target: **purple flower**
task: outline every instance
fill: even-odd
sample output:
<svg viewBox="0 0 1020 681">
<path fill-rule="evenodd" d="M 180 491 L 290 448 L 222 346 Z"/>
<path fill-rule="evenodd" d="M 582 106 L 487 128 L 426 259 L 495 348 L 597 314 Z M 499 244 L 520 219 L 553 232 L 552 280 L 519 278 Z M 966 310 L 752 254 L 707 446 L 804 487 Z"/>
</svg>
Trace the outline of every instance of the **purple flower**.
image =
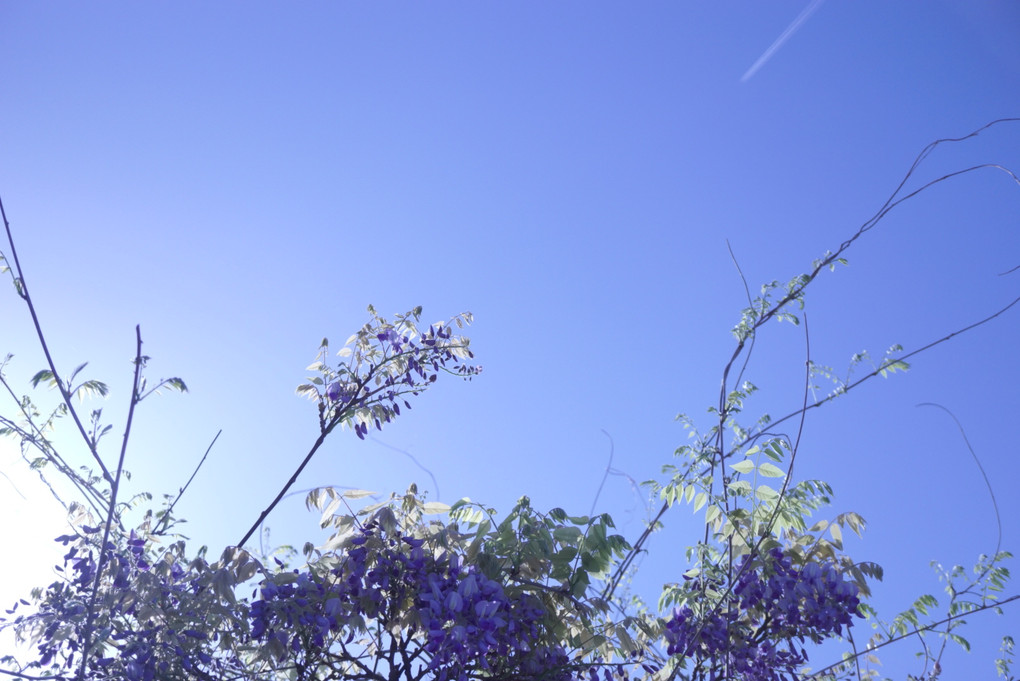
<svg viewBox="0 0 1020 681">
<path fill-rule="evenodd" d="M 799 569 L 793 566 L 790 558 L 775 548 L 756 565 L 746 558 L 740 567 L 738 580 L 731 593 L 723 602 L 698 616 L 689 606 L 677 611 L 667 624 L 665 634 L 668 654 L 688 656 L 701 661 L 716 660 L 723 656 L 741 681 L 777 681 L 794 676 L 797 668 L 807 662 L 806 652 L 792 643 L 808 638 L 817 643 L 831 636 L 841 636 L 858 613 L 859 600 L 857 585 L 845 581 L 833 564 L 808 563 Z"/>
<path fill-rule="evenodd" d="M 355 396 L 358 387 L 354 384 L 341 381 L 335 381 L 328 386 L 326 390 L 326 397 L 332 402 L 349 403 Z"/>
<path fill-rule="evenodd" d="M 402 336 L 391 327 L 386 329 L 383 333 L 377 335 L 378 340 L 384 343 L 388 343 L 395 353 L 401 353 L 404 345 L 408 343 L 408 339 Z"/>
</svg>

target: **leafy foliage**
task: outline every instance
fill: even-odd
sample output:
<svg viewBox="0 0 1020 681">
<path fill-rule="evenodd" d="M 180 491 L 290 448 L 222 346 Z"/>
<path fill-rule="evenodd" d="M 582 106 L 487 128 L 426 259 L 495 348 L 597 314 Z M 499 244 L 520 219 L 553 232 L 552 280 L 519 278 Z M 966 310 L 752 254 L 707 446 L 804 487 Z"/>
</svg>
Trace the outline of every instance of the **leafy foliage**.
<svg viewBox="0 0 1020 681">
<path fill-rule="evenodd" d="M 866 351 L 854 355 L 844 377 L 811 359 L 805 292 L 820 273 L 846 263 L 843 253 L 905 197 L 899 191 L 844 244 L 786 283 L 770 282 L 746 306 L 733 330 L 736 343 L 705 429 L 689 416 L 679 417 L 691 436 L 648 488 L 663 504 L 636 541 L 615 533 L 612 518 L 536 510 L 525 496 L 506 514 L 465 498 L 450 506 L 429 501 L 412 485 L 406 493 L 356 510 L 349 504 L 367 493 L 321 488 L 306 498 L 331 534 L 321 546 L 305 545 L 301 558 L 257 556 L 243 548 L 335 428 L 350 428 L 359 438 L 393 420 L 444 373 L 470 379 L 480 372 L 466 338 L 452 333 L 472 320 L 468 313 L 423 328 L 420 306 L 389 321 L 369 307 L 370 320 L 332 357 L 326 338 L 298 391 L 317 405 L 319 433 L 293 475 L 236 546 L 227 547 L 215 563 L 188 552 L 184 539 L 174 533 L 173 498 L 161 510 L 149 509 L 138 526 L 127 528 L 127 510 L 150 498 L 118 499 L 135 405 L 160 390 L 187 391 L 180 377 L 147 384 L 139 329 L 128 420 L 115 465 L 99 453 L 110 428 L 97 407 L 83 420 L 75 404 L 109 395 L 106 383 L 80 377 L 86 363 L 62 377 L 49 353 L 5 218 L 11 260 L 0 259 L 31 314 L 47 364 L 30 383 L 58 391 L 60 399 L 48 412 L 15 391 L 0 368 L 0 381 L 15 405 L 13 415 L 0 415 L 0 433 L 17 439 L 31 468 L 55 470 L 79 496 L 65 504 L 75 532 L 57 538 L 67 549 L 58 580 L 12 607 L 3 623 L 35 646 L 36 658 L 24 665 L 7 655 L 2 673 L 17 678 L 124 680 L 187 679 L 268 681 L 330 679 L 469 681 L 475 679 L 528 680 L 769 681 L 874 677 L 878 649 L 912 636 L 922 641 L 923 678 L 936 679 L 947 642 L 970 647 L 960 630 L 968 616 L 1020 599 L 1002 596 L 1009 577 L 1006 550 L 980 557 L 971 576 L 961 567 L 935 567 L 949 595 L 944 617 L 934 615 L 940 601 L 927 594 L 887 623 L 869 606 L 870 581 L 883 578 L 880 565 L 856 561 L 844 551 L 843 531 L 861 534 L 866 521 L 853 511 L 816 519 L 834 495 L 827 482 L 794 479 L 805 415 L 871 379 L 909 369 L 908 358 L 963 331 L 953 333 L 910 353 L 895 345 L 863 375 L 853 373 L 870 360 Z M 800 325 L 805 334 L 804 405 L 787 415 L 744 420 L 743 411 L 758 388 L 744 377 L 757 336 L 772 319 Z M 675 561 L 677 580 L 664 586 L 655 609 L 620 592 L 651 534 L 662 527 L 669 512 L 683 505 L 702 515 L 704 534 L 686 547 L 685 562 Z M 51 444 L 54 428 L 69 419 L 81 436 L 94 465 L 73 465 Z M 814 673 L 808 670 L 810 646 L 833 638 L 848 644 L 843 659 Z M 876 631 L 864 650 L 857 649 L 851 627 L 865 617 Z M 1014 640 L 1005 638 L 997 667 L 1010 680 Z M 821 397 L 817 377 L 833 383 Z M 1008 307 L 966 329 L 991 321 Z"/>
</svg>

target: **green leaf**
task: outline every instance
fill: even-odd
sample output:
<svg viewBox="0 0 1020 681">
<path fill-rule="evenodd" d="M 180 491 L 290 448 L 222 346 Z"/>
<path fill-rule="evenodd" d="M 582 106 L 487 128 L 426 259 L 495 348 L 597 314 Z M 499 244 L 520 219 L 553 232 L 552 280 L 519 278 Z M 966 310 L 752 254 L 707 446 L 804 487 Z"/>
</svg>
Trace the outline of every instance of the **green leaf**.
<svg viewBox="0 0 1020 681">
<path fill-rule="evenodd" d="M 491 528 L 491 523 L 486 519 L 479 524 L 474 538 L 466 551 L 466 557 L 468 561 L 474 561 L 484 542 L 487 534 Z"/>
<path fill-rule="evenodd" d="M 590 579 L 587 573 L 579 570 L 575 575 L 570 585 L 570 591 L 572 596 L 577 597 L 581 597 L 585 594 L 590 583 Z"/>
<path fill-rule="evenodd" d="M 779 462 L 783 461 L 784 455 L 783 450 L 779 440 L 773 440 L 766 445 L 765 451 L 766 455 L 774 461 Z"/>
<path fill-rule="evenodd" d="M 759 465 L 758 469 L 761 475 L 765 477 L 785 477 L 785 472 L 773 464 L 765 462 Z"/>
<path fill-rule="evenodd" d="M 557 540 L 565 544 L 574 544 L 580 540 L 583 536 L 580 530 L 576 527 L 556 527 L 553 532 L 553 537 Z"/>
<path fill-rule="evenodd" d="M 182 393 L 189 391 L 184 381 L 178 377 L 174 377 L 166 380 L 166 384 L 171 388 L 176 390 Z"/>
<path fill-rule="evenodd" d="M 968 640 L 957 634 L 949 634 L 950 639 L 956 643 L 961 646 L 969 653 L 971 649 L 971 646 Z"/>
<path fill-rule="evenodd" d="M 319 394 L 317 390 L 314 385 L 308 384 L 302 384 L 297 387 L 296 392 L 298 395 L 311 397 L 313 398 L 318 396 Z"/>
<path fill-rule="evenodd" d="M 779 498 L 778 491 L 767 485 L 760 485 L 756 491 L 756 497 L 763 501 L 773 501 Z"/>
<path fill-rule="evenodd" d="M 83 382 L 73 393 L 79 398 L 79 402 L 82 402 L 86 396 L 95 396 L 93 395 L 106 396 L 108 393 L 108 388 L 106 384 L 96 380 L 91 380 Z"/>
<path fill-rule="evenodd" d="M 699 492 L 696 496 L 694 502 L 694 506 L 693 511 L 696 512 L 702 508 L 706 504 L 708 499 L 708 495 L 704 492 Z"/>
<path fill-rule="evenodd" d="M 67 378 L 67 382 L 68 384 L 72 383 L 77 375 L 87 366 L 87 362 L 82 364 L 75 368 Z"/>
<path fill-rule="evenodd" d="M 552 562 L 554 565 L 561 564 L 569 564 L 575 559 L 578 553 L 577 548 L 569 546 L 562 549 L 552 556 Z"/>
<path fill-rule="evenodd" d="M 909 370 L 910 366 L 907 362 L 900 360 L 888 360 L 883 363 L 879 371 L 880 375 L 884 378 L 889 374 L 895 373 L 897 371 L 905 371 Z"/>
<path fill-rule="evenodd" d="M 745 459 L 745 460 L 739 462 L 731 465 L 731 467 L 739 473 L 744 474 L 748 474 L 752 472 L 755 468 L 754 462 Z M 770 465 L 768 464 L 762 464 L 765 465 Z"/>
<path fill-rule="evenodd" d="M 53 373 L 49 370 L 41 370 L 32 377 L 31 382 L 33 387 L 37 387 L 40 382 L 48 382 L 53 388 L 56 384 L 53 377 Z"/>
<path fill-rule="evenodd" d="M 346 490 L 342 492 L 342 496 L 349 499 L 359 499 L 376 494 L 376 492 L 364 490 Z"/>
<path fill-rule="evenodd" d="M 746 495 L 751 493 L 751 483 L 745 480 L 731 481 L 727 489 L 732 493 L 739 495 Z"/>
<path fill-rule="evenodd" d="M 422 513 L 428 515 L 446 513 L 450 512 L 450 506 L 441 502 L 433 501 L 433 502 L 425 502 L 422 508 Z"/>
<path fill-rule="evenodd" d="M 475 507 L 469 507 L 465 505 L 457 505 L 461 503 L 457 501 L 451 509 L 450 514 L 457 520 L 472 525 L 478 525 L 487 522 L 487 518 L 482 509 Z"/>
<path fill-rule="evenodd" d="M 341 503 L 341 499 L 338 497 L 333 499 L 327 507 L 323 511 L 320 518 L 320 527 L 324 528 L 329 525 L 335 512 Z"/>
</svg>

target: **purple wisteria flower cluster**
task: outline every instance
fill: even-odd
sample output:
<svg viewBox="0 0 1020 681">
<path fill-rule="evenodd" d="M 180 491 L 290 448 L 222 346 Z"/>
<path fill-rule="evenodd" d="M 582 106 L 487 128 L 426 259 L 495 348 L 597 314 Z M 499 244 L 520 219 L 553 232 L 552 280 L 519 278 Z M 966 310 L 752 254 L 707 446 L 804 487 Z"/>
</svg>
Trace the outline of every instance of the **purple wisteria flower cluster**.
<svg viewBox="0 0 1020 681">
<path fill-rule="evenodd" d="M 841 636 L 859 614 L 858 586 L 846 581 L 833 565 L 809 562 L 799 568 L 793 565 L 791 558 L 778 549 L 772 549 L 756 570 L 747 557 L 736 569 L 738 577 L 732 591 L 719 606 L 698 616 L 690 607 L 679 608 L 667 624 L 665 634 L 669 655 L 679 654 L 700 664 L 722 665 L 729 669 L 730 677 L 744 681 L 793 681 L 796 669 L 806 663 L 808 658 L 803 646 L 806 640 L 818 643 L 829 637 Z"/>
<path fill-rule="evenodd" d="M 227 671 L 229 667 L 222 658 L 215 658 L 207 651 L 218 636 L 203 625 L 205 618 L 194 598 L 203 588 L 195 575 L 188 572 L 176 560 L 151 562 L 146 551 L 147 542 L 132 530 L 120 549 L 112 540 L 106 543 L 106 558 L 97 599 L 89 616 L 89 604 L 99 565 L 98 527 L 81 526 L 81 535 L 64 535 L 55 540 L 71 547 L 64 557 L 64 565 L 55 569 L 68 575 L 67 579 L 49 585 L 36 613 L 16 618 L 15 623 L 33 627 L 37 634 L 38 666 L 55 665 L 70 675 L 75 675 L 86 643 L 86 631 L 106 631 L 110 642 L 90 651 L 86 666 L 87 678 L 99 681 L 148 681 L 176 678 L 212 679 Z M 167 613 L 171 613 L 175 623 L 192 623 L 176 628 L 168 623 Z"/>
<path fill-rule="evenodd" d="M 439 372 L 446 372 L 468 379 L 481 372 L 482 366 L 466 364 L 474 356 L 468 348 L 468 339 L 453 335 L 449 324 L 441 323 L 430 325 L 427 330 L 419 332 L 411 320 L 417 320 L 421 310 L 417 308 L 392 324 L 377 316 L 375 325 L 368 325 L 350 339 L 341 354 L 349 359 L 335 368 L 329 367 L 324 353 L 313 367 L 323 374 L 297 389 L 300 393 L 319 398 L 321 426 L 324 430 L 335 420 L 352 420 L 355 434 L 364 439 L 371 424 L 378 429 L 400 414 L 402 408 L 412 408 L 404 395 L 417 395 L 437 380 Z M 470 315 L 464 314 L 464 319 L 470 321 Z M 462 318 L 454 319 L 462 325 Z"/>
<path fill-rule="evenodd" d="M 403 651 L 396 664 L 415 664 L 437 681 L 466 681 L 471 678 L 540 679 L 567 681 L 571 678 L 567 656 L 561 646 L 549 645 L 543 624 L 546 612 L 538 598 L 525 592 L 509 596 L 502 584 L 485 576 L 473 565 L 463 566 L 458 555 L 429 551 L 423 539 L 386 532 L 378 523 L 371 521 L 351 539 L 337 566 L 323 574 L 296 570 L 286 578 L 265 580 L 260 587 L 261 597 L 250 607 L 251 637 L 272 652 L 280 663 L 288 658 L 300 658 L 305 666 L 314 662 L 336 668 L 357 661 L 366 649 L 353 640 L 358 631 L 369 632 L 368 622 L 377 622 Z M 376 640 L 376 650 L 383 648 L 383 642 Z M 394 632 L 394 624 L 400 623 L 400 633 Z"/>
</svg>

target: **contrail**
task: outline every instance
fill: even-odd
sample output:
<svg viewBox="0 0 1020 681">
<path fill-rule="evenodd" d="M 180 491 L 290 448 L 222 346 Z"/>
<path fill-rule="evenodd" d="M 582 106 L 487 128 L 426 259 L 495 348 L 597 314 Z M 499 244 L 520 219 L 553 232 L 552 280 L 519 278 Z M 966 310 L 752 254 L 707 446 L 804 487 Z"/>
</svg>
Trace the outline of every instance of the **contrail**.
<svg viewBox="0 0 1020 681">
<path fill-rule="evenodd" d="M 806 21 L 822 3 L 825 0 L 811 0 L 810 3 L 759 58 L 745 73 L 741 78 L 741 82 L 745 82 L 751 78 L 782 46 Z"/>
</svg>

